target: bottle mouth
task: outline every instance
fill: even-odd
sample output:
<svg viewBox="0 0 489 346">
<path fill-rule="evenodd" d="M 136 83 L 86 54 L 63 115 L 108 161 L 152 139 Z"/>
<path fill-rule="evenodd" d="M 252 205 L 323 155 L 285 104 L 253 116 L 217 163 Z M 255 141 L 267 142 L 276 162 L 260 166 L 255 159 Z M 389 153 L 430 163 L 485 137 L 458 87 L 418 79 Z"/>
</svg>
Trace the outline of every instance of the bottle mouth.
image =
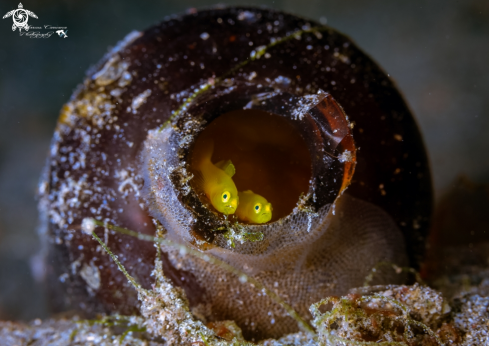
<svg viewBox="0 0 489 346">
<path fill-rule="evenodd" d="M 321 91 L 316 95 L 298 96 L 285 92 L 279 92 L 258 86 L 244 85 L 222 90 L 218 87 L 203 98 L 195 100 L 175 123 L 181 142 L 185 138 L 188 143 L 181 156 L 187 170 L 195 177 L 199 169 L 196 165 L 195 149 L 211 141 L 213 146 L 210 162 L 214 165 L 229 160 L 234 165 L 235 173 L 232 178 L 238 192 L 250 191 L 265 198 L 273 208 L 272 217 L 264 223 L 276 222 L 300 210 L 316 212 L 325 205 L 332 205 L 337 197 L 349 185 L 354 171 L 356 150 L 348 120 L 342 109 L 330 95 Z M 191 178 L 189 184 L 192 188 L 187 199 L 187 207 L 193 210 L 206 211 L 209 217 L 245 224 L 255 224 L 260 223 L 238 217 L 236 213 L 224 215 L 216 210 L 197 183 L 197 179 Z M 207 228 L 204 224 L 214 224 L 210 222 L 200 223 L 199 228 Z"/>
<path fill-rule="evenodd" d="M 251 109 L 242 109 L 232 111 L 219 115 L 202 130 L 196 138 L 192 146 L 189 162 L 189 170 L 195 175 L 199 174 L 197 164 L 201 160 L 195 153 L 201 153 L 196 148 L 204 146 L 208 143 L 213 143 L 213 150 L 209 164 L 215 165 L 220 162 L 231 162 L 235 169 L 235 173 L 228 181 L 235 184 L 238 192 L 251 191 L 255 194 L 262 197 L 273 206 L 272 218 L 268 222 L 272 222 L 291 214 L 301 195 L 307 194 L 312 176 L 312 167 L 311 156 L 305 140 L 293 125 L 282 116 L 261 110 Z M 252 213 L 253 204 L 246 200 L 239 203 L 238 211 L 242 211 L 245 202 Z M 239 222 L 254 223 L 259 222 L 248 221 L 239 213 L 232 213 Z M 190 184 L 195 188 L 199 188 L 196 180 L 191 180 Z M 199 195 L 203 201 L 207 203 L 205 191 Z"/>
</svg>

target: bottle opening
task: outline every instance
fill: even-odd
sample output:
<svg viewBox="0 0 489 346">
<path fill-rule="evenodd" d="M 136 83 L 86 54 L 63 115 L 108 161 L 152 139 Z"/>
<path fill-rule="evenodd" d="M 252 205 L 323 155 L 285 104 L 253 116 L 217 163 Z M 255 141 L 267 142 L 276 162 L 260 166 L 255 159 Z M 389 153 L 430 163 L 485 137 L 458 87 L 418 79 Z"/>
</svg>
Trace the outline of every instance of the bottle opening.
<svg viewBox="0 0 489 346">
<path fill-rule="evenodd" d="M 231 178 L 239 192 L 250 191 L 265 198 L 273 208 L 271 222 L 291 214 L 301 195 L 307 193 L 312 173 L 311 156 L 305 141 L 297 129 L 291 124 L 289 120 L 279 115 L 260 110 L 248 109 L 250 110 L 237 110 L 225 113 L 213 120 L 197 137 L 193 145 L 189 163 L 190 169 L 195 175 L 199 175 L 197 164 L 201 159 L 202 152 L 196 148 L 208 147 L 212 143 L 211 163 L 223 167 L 223 162 L 231 162 L 234 167 L 235 173 Z M 205 204 L 211 203 L 204 193 L 198 194 Z M 258 223 L 239 217 L 238 221 L 248 223 Z M 194 178 L 190 182 L 195 188 L 198 180 Z"/>
</svg>

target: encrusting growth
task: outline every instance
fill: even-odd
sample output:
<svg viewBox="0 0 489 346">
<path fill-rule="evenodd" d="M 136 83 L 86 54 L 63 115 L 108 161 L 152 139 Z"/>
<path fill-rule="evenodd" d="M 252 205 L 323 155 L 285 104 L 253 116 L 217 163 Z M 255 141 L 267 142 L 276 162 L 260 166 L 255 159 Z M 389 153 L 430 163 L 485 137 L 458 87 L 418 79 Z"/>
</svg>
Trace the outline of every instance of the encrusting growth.
<svg viewBox="0 0 489 346">
<path fill-rule="evenodd" d="M 257 343 L 247 341 L 243 338 L 240 328 L 232 321 L 215 322 L 206 324 L 196 318 L 189 309 L 188 301 L 183 290 L 174 287 L 163 274 L 162 263 L 157 257 L 153 273 L 156 282 L 150 290 L 144 289 L 134 280 L 107 246 L 94 232 L 93 225 L 101 226 L 101 222 L 86 220 L 84 232 L 93 236 L 110 256 L 138 292 L 138 298 L 141 302 L 141 317 L 123 316 L 108 316 L 96 321 L 72 320 L 58 320 L 38 321 L 31 327 L 0 322 L 0 338 L 14 344 L 21 340 L 28 343 L 35 340 L 38 345 L 45 346 L 59 342 L 68 345 L 90 342 L 94 346 L 124 345 L 150 345 L 221 346 L 252 346 L 256 345 L 269 346 L 307 346 L 311 345 L 326 346 L 350 345 L 355 346 L 399 346 L 444 345 L 455 344 L 465 346 L 471 345 L 474 340 L 470 339 L 465 340 L 447 314 L 450 310 L 446 302 L 440 294 L 429 288 L 417 285 L 363 288 L 363 294 L 353 293 L 347 296 L 327 298 L 311 306 L 311 312 L 314 317 L 312 322 L 315 332 L 311 329 L 297 333 L 286 335 L 276 340 L 267 340 Z M 141 239 L 165 242 L 161 225 L 157 238 L 143 235 L 111 225 L 103 225 L 122 233 L 135 235 Z M 126 326 L 123 334 L 118 334 L 109 328 L 114 325 Z M 463 321 L 467 312 L 463 309 L 455 317 L 455 321 Z M 320 312 L 321 306 L 332 304 L 328 312 Z M 154 337 L 165 339 L 161 343 Z M 241 281 L 243 285 L 247 284 L 245 279 Z M 487 298 L 482 304 L 488 304 Z"/>
<path fill-rule="evenodd" d="M 54 311 L 75 310 L 90 317 L 102 311 L 131 315 L 140 310 L 134 289 L 112 261 L 79 230 L 85 218 L 134 230 L 146 235 L 155 234 L 155 220 L 165 226 L 167 238 L 201 253 L 201 257 L 188 256 L 189 251 L 161 244 L 161 262 L 172 285 L 184 289 L 191 309 L 208 322 L 235 321 L 248 341 L 279 337 L 298 331 L 297 322 L 271 298 L 274 293 L 307 320 L 310 305 L 329 295 L 345 295 L 351 287 L 361 286 L 377 262 L 388 262 L 400 267 L 415 266 L 429 222 L 431 190 L 428 166 L 421 137 L 411 114 L 391 79 L 348 38 L 331 28 L 289 14 L 258 8 L 216 8 L 171 18 L 144 31 L 131 33 L 94 67 L 61 112 L 40 189 L 41 228 L 49 270 L 48 277 Z M 150 287 L 154 257 L 153 244 L 105 229 L 104 240 L 142 287 Z M 255 219 L 237 212 L 248 190 L 266 199 L 251 204 L 252 215 L 273 209 L 264 219 Z M 383 267 L 372 276 L 371 285 L 401 283 L 403 278 L 390 267 Z M 223 269 L 225 265 L 245 273 L 249 279 L 244 286 L 239 277 Z M 193 150 L 205 151 L 206 163 L 192 161 Z M 214 150 L 198 141 L 203 137 L 214 141 Z M 213 256 L 223 264 L 217 267 L 204 259 Z M 254 287 L 269 287 L 271 295 Z M 395 140 L 393 134 L 402 135 L 403 142 Z"/>
</svg>

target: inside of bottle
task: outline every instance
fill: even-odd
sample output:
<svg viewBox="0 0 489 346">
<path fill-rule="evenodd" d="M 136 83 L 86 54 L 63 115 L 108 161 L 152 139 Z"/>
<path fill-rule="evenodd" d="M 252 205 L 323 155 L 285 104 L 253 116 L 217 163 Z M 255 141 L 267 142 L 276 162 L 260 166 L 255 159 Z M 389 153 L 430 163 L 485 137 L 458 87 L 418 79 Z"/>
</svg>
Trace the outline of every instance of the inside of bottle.
<svg viewBox="0 0 489 346">
<path fill-rule="evenodd" d="M 259 110 L 236 110 L 221 115 L 211 122 L 199 135 L 195 140 L 193 147 L 205 144 L 204 141 L 214 141 L 214 147 L 211 160 L 214 165 L 222 160 L 231 160 L 235 168 L 235 174 L 232 178 L 239 192 L 250 190 L 264 197 L 271 204 L 273 209 L 271 222 L 275 221 L 290 214 L 296 205 L 301 195 L 308 192 L 312 172 L 311 157 L 305 141 L 297 129 L 292 126 L 288 120 L 281 116 Z M 191 171 L 195 171 L 193 164 L 199 158 L 195 158 L 192 151 L 189 162 Z"/>
</svg>

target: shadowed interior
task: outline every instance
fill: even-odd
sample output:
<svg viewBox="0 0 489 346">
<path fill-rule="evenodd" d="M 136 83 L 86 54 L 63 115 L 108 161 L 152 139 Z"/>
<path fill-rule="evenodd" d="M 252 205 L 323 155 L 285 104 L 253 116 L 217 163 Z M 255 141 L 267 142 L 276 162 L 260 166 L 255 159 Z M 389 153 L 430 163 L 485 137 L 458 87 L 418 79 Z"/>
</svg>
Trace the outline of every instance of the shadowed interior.
<svg viewBox="0 0 489 346">
<path fill-rule="evenodd" d="M 210 123 L 199 135 L 195 141 L 194 146 L 202 145 L 206 141 L 214 140 L 214 148 L 212 159 L 214 164 L 222 160 L 231 160 L 236 168 L 236 174 L 232 177 L 239 191 L 251 190 L 267 199 L 273 206 L 272 222 L 291 213 L 302 193 L 307 193 L 312 173 L 310 153 L 303 138 L 293 126 L 284 118 L 278 115 L 258 110 L 237 110 L 223 114 Z M 190 169 L 195 159 L 192 153 L 190 163 Z"/>
</svg>

